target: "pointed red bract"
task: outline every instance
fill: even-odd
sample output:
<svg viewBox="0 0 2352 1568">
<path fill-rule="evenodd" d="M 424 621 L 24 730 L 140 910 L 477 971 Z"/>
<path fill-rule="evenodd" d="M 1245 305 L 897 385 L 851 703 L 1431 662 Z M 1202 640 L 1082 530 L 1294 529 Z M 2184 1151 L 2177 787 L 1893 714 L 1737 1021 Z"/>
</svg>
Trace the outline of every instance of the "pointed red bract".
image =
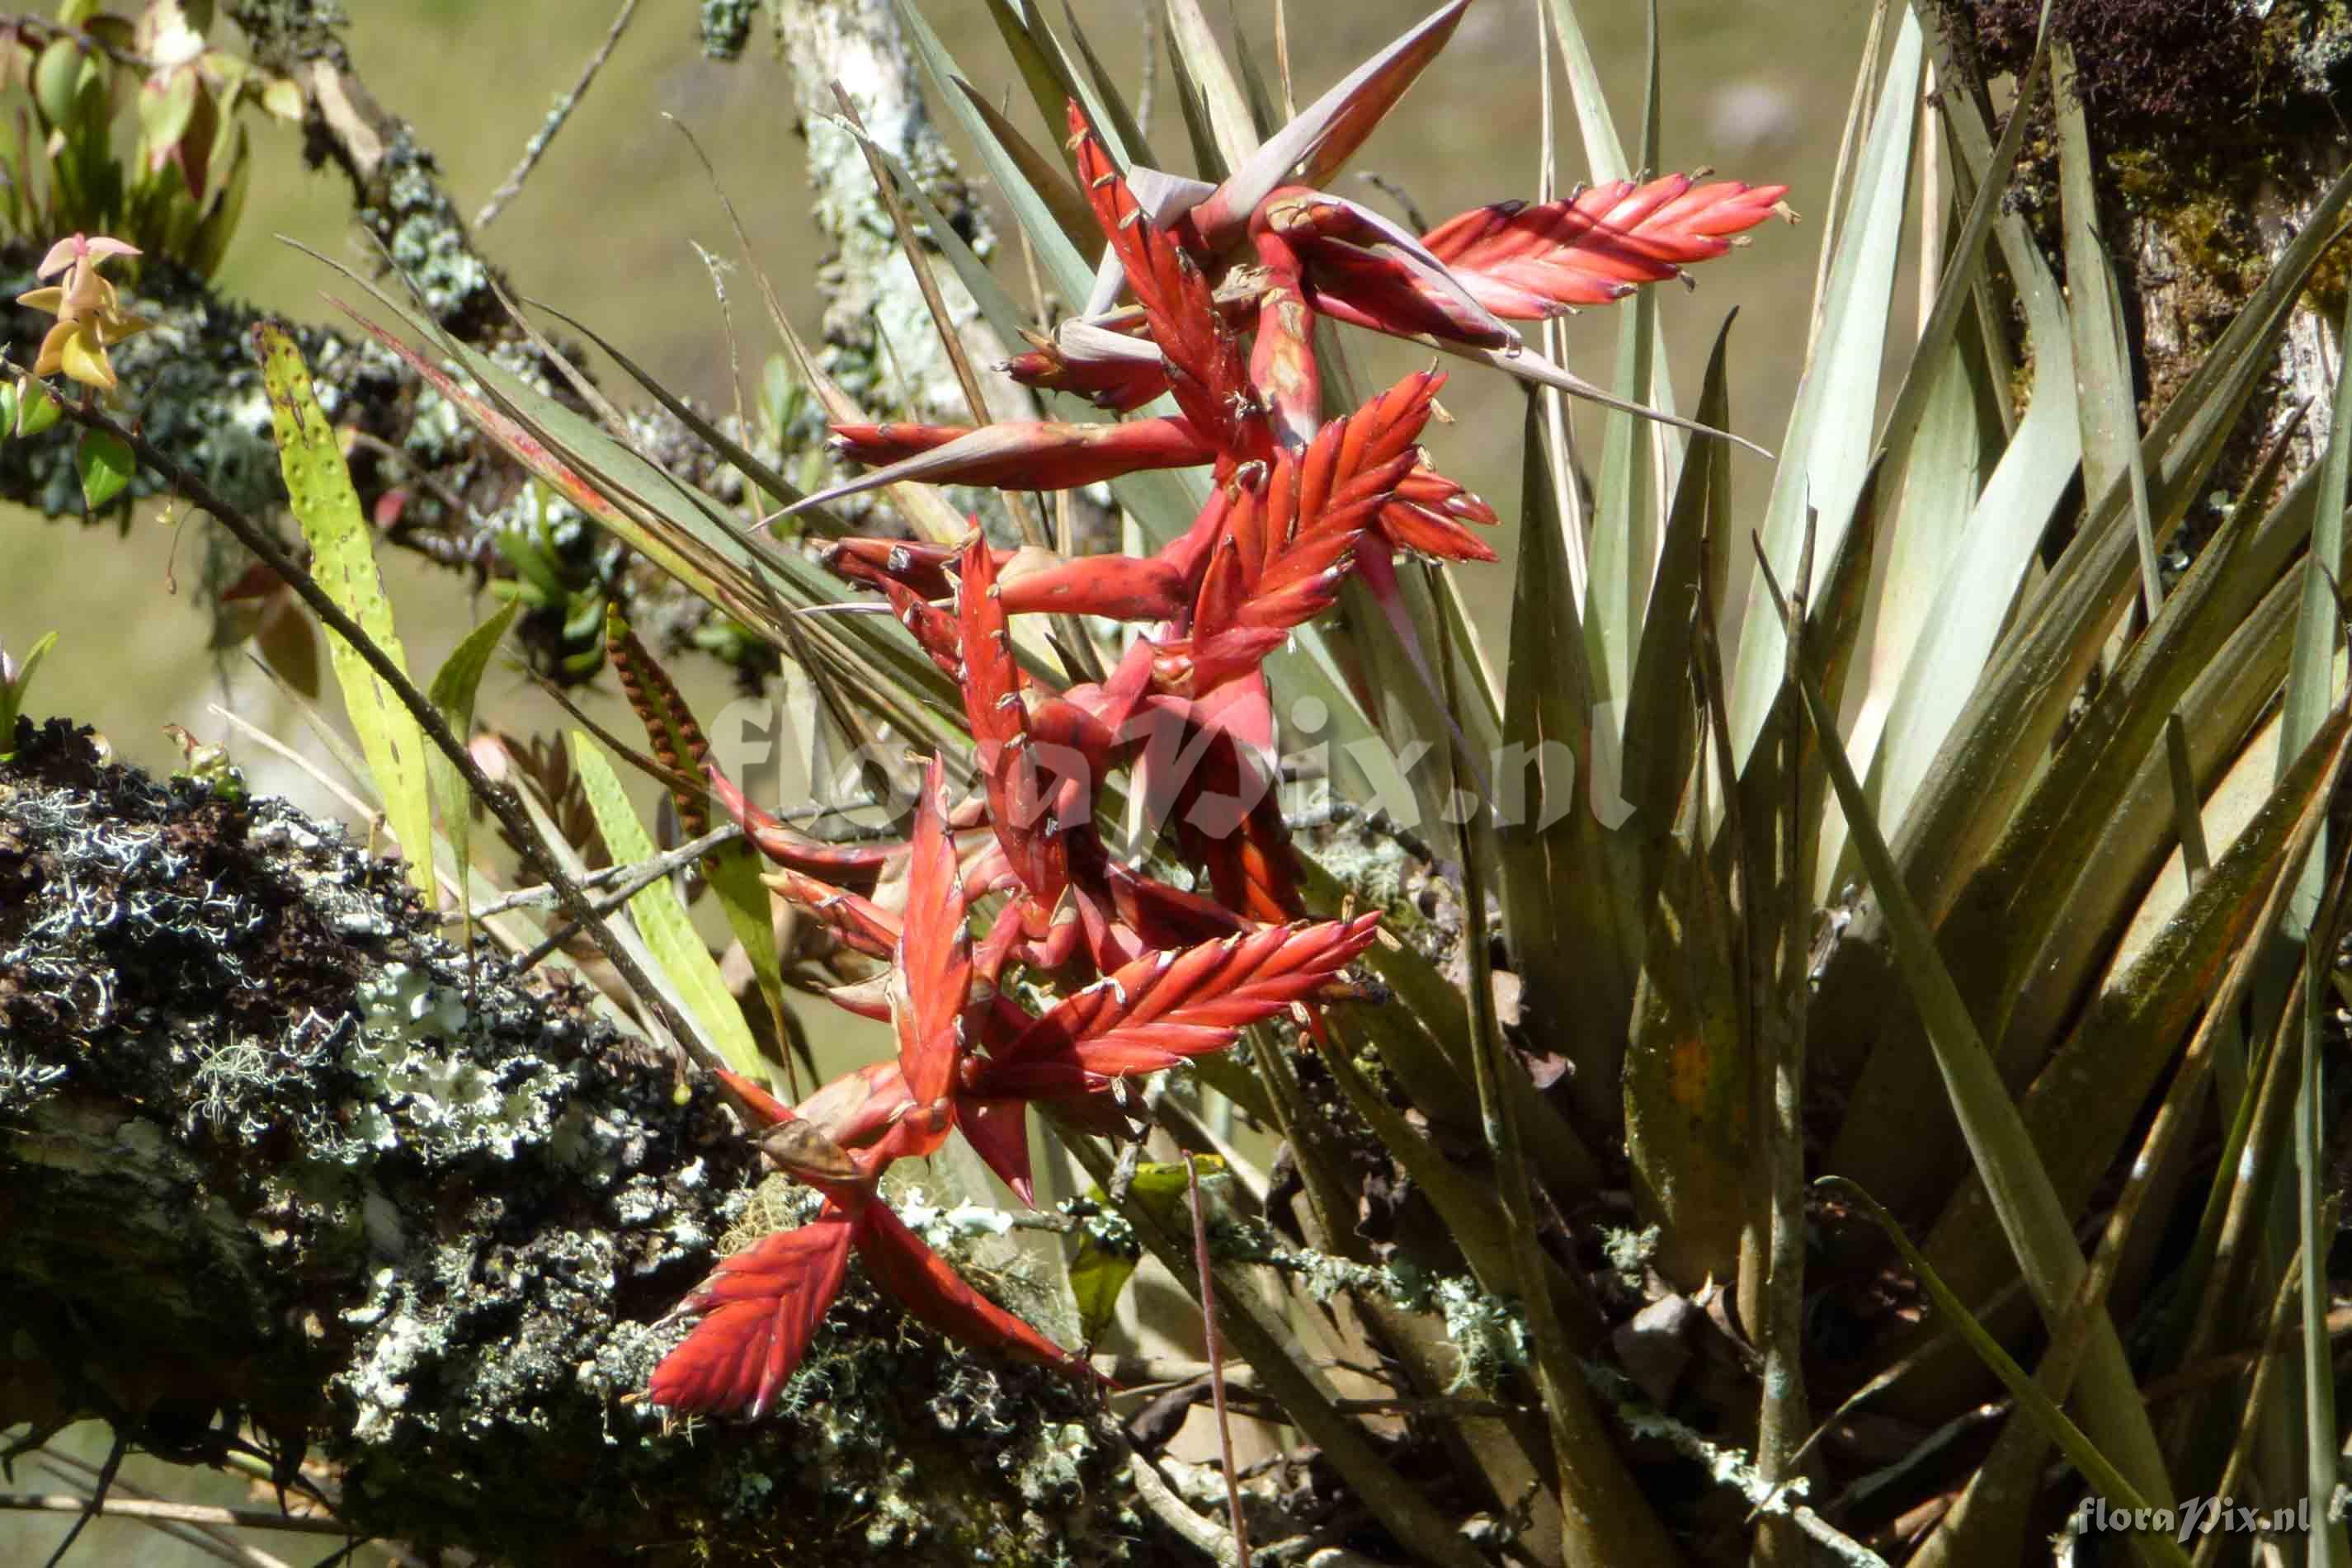
<svg viewBox="0 0 2352 1568">
<path fill-rule="evenodd" d="M 949 1130 L 944 1103 L 964 1049 L 972 977 L 971 951 L 963 892 L 952 838 L 948 831 L 943 768 L 934 757 L 924 779 L 910 852 L 907 909 L 897 950 L 895 972 L 900 989 L 892 998 L 902 1070 L 913 1103 L 908 1118 L 937 1110 L 929 1146 L 911 1152 L 929 1152 Z"/>
<path fill-rule="evenodd" d="M 1090 1381 L 1108 1383 L 1085 1363 L 1052 1343 L 1022 1320 L 978 1294 L 889 1209 L 877 1202 L 872 1207 L 859 1238 L 860 1258 L 877 1283 L 891 1293 L 912 1316 L 967 1344 L 1060 1369 Z"/>
<path fill-rule="evenodd" d="M 1424 243 L 1480 301 L 1500 317 L 1535 319 L 1575 305 L 1607 305 L 1642 285 L 1669 280 L 1688 265 L 1725 255 L 1732 246 L 1732 237 L 1778 212 L 1788 187 L 1723 181 L 1696 185 L 1685 175 L 1669 175 L 1638 185 L 1622 180 L 1591 188 L 1569 199 L 1536 205 L 1510 202 L 1479 208 L 1448 220 L 1424 237 Z"/>
<path fill-rule="evenodd" d="M 682 1413 L 719 1413 L 741 1408 L 755 1419 L 765 1411 L 805 1354 L 818 1323 L 840 1290 L 856 1227 L 852 1219 L 830 1204 L 818 1218 L 797 1228 L 769 1235 L 746 1250 L 724 1260 L 708 1281 L 680 1302 L 679 1312 L 700 1316 L 695 1330 L 659 1364 L 647 1388 L 651 1402 Z"/>
<path fill-rule="evenodd" d="M 977 540 L 961 557 L 958 608 L 964 663 L 963 693 L 966 716 L 976 747 L 996 837 L 1039 915 L 1029 926 L 1031 936 L 1044 935 L 1044 916 L 1060 899 L 1067 882 L 1067 852 L 1053 814 L 1050 781 L 1033 747 L 1022 674 L 1014 658 L 1005 611 L 998 596 L 994 561 L 984 543 Z"/>
<path fill-rule="evenodd" d="M 1253 396 L 1244 351 L 1218 309 L 1199 262 L 1171 233 L 1150 221 L 1074 100 L 1068 110 L 1077 175 L 1171 373 L 1171 392 L 1191 425 L 1213 444 L 1221 468 L 1270 453 L 1272 434 L 1263 409 Z"/>
<path fill-rule="evenodd" d="M 1156 1069 L 1227 1044 L 1238 1030 L 1316 995 L 1374 937 L 1379 916 L 1370 914 L 1351 921 L 1268 927 L 1176 953 L 1163 952 L 1140 959 L 1066 999 L 1040 1018 L 1005 1049 L 1000 1067 L 981 1070 L 980 1084 L 992 1088 L 1021 1071 L 1051 1062 L 1071 1063 L 1101 1079 Z"/>
</svg>

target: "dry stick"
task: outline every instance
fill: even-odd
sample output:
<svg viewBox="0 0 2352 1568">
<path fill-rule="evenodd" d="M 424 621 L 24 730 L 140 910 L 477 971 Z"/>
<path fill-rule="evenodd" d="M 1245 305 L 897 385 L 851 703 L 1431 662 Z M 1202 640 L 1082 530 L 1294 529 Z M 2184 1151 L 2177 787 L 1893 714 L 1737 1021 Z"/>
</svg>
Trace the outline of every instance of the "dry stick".
<svg viewBox="0 0 2352 1568">
<path fill-rule="evenodd" d="M 244 1529 L 258 1529 L 341 1537 L 349 1532 L 343 1521 L 326 1518 L 287 1515 L 265 1509 L 224 1507 L 153 1500 L 108 1498 L 94 1511 L 107 1516 Z M 80 1512 L 89 1511 L 91 1499 L 69 1493 L 0 1493 L 0 1510 L 45 1512 Z"/>
<path fill-rule="evenodd" d="M 1223 1459 L 1234 1549 L 1241 1568 L 1247 1568 L 1251 1555 L 1231 1438 L 1222 1349 L 1217 1324 L 1214 1281 L 1206 1224 L 1193 1154 L 1183 1152 L 1192 1223 L 1196 1268 L 1200 1281 L 1204 1348 Z"/>
<path fill-rule="evenodd" d="M 119 423 L 89 403 L 54 400 L 62 416 L 78 425 L 115 437 L 191 503 L 210 514 L 294 590 L 327 627 L 350 644 L 409 711 L 429 740 L 448 758 L 519 850 L 531 870 L 555 889 L 565 914 L 590 935 L 626 986 L 670 1032 L 684 1053 L 714 1075 L 723 1065 L 597 915 L 585 894 L 562 868 L 509 791 L 489 779 L 431 701 L 268 532 L 137 430 Z M 0 355 L 0 374 L 32 380 L 28 370 Z"/>
<path fill-rule="evenodd" d="M 476 231 L 486 228 L 521 189 L 556 135 L 560 132 L 614 51 L 637 7 L 638 0 L 625 0 L 598 49 L 592 56 L 569 91 L 559 97 L 550 116 L 528 142 L 520 162 L 505 182 L 492 194 L 473 221 Z"/>
<path fill-rule="evenodd" d="M 78 1516 L 47 1561 L 45 1568 L 58 1568 L 89 1521 L 106 1508 L 110 1492 L 128 1450 L 129 1439 L 120 1431 L 116 1431 L 108 1456 L 98 1472 L 88 1498 L 73 1500 L 72 1506 Z"/>
<path fill-rule="evenodd" d="M 1139 1500 L 1167 1527 L 1213 1561 L 1224 1563 L 1231 1546 L 1218 1532 L 1213 1522 L 1177 1495 L 1149 1459 L 1129 1443 L 1128 1469 Z M 1121 1441 L 1126 1441 L 1124 1427 L 1119 1428 Z"/>
<path fill-rule="evenodd" d="M 1743 1463 L 1738 1451 L 1718 1444 L 1675 1417 L 1640 1404 L 1639 1390 L 1622 1375 L 1593 1363 L 1584 1363 L 1585 1376 L 1600 1395 L 1614 1403 L 1619 1418 L 1637 1436 L 1663 1443 L 1698 1463 L 1713 1480 L 1738 1491 L 1758 1511 L 1784 1515 L 1843 1568 L 1888 1568 L 1883 1558 L 1828 1522 L 1820 1512 L 1798 1500 L 1789 1487 L 1765 1479 L 1752 1466 Z"/>
<path fill-rule="evenodd" d="M 2210 1383 L 2238 1377 L 2258 1364 L 2264 1355 L 2284 1353 L 2300 1343 L 2300 1324 L 2270 1327 L 2265 1337 L 2242 1348 L 2221 1353 L 2143 1385 L 2143 1396 L 2151 1404 L 2174 1397 Z M 2352 1337 L 2352 1306 L 2338 1307 L 2326 1315 L 2326 1325 L 2330 1341 Z"/>
<path fill-rule="evenodd" d="M 631 874 L 618 886 L 591 905 L 599 917 L 608 916 L 625 906 L 635 894 L 685 865 L 691 863 L 714 846 L 740 834 L 740 829 L 730 823 L 691 842 L 631 867 Z M 579 926 L 566 922 L 551 930 L 539 944 L 514 960 L 517 973 L 524 973 L 535 967 L 576 934 Z"/>
<path fill-rule="evenodd" d="M 186 1510 L 211 1516 L 230 1511 L 181 1504 L 125 1499 L 108 1502 L 102 1513 L 136 1521 L 189 1548 L 240 1568 L 289 1568 L 282 1560 L 229 1538 L 226 1542 L 206 1533 L 200 1525 L 214 1528 L 229 1521 L 211 1518 L 193 1522 L 178 1516 Z M 0 1493 L 0 1511 L 62 1513 L 86 1511 L 89 1500 L 77 1493 L 37 1494 Z M 158 1517 L 155 1510 L 170 1510 L 173 1512 Z M 334 1525 L 331 1532 L 341 1535 L 343 1528 Z M 274 1524 L 277 1516 L 263 1516 Z"/>
<path fill-rule="evenodd" d="M 628 891 L 636 891 L 659 875 L 677 869 L 741 833 L 740 825 L 730 822 L 646 861 L 616 864 L 583 873 L 576 881 L 583 890 L 599 887 L 626 878 Z M 475 919 L 551 902 L 557 896 L 554 888 L 542 884 L 512 891 L 491 903 L 469 911 Z M 454 923 L 467 913 L 454 910 L 443 915 L 444 923 Z"/>
<path fill-rule="evenodd" d="M 203 1506 L 177 1504 L 118 1478 L 115 1483 L 112 1511 L 137 1518 L 151 1530 L 231 1564 L 233 1568 L 289 1568 L 282 1560 L 245 1542 L 224 1521 L 193 1521 L 147 1517 L 127 1506 L 142 1504 L 181 1508 Z M 73 1456 L 45 1448 L 33 1455 L 36 1465 L 75 1490 L 73 1496 L 86 1502 L 85 1489 L 96 1475 L 96 1469 Z M 287 1516 L 282 1495 L 277 1513 L 262 1513 L 262 1527 Z M 228 1511 L 207 1508 L 206 1512 Z M 344 1528 L 336 1521 L 338 1533 Z"/>
</svg>

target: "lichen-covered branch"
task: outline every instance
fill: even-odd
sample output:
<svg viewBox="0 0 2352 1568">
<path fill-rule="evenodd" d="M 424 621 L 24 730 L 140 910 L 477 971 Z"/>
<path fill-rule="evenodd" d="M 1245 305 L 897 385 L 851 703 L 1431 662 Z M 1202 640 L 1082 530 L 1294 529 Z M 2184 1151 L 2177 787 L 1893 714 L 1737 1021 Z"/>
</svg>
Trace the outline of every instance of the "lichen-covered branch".
<svg viewBox="0 0 2352 1568">
<path fill-rule="evenodd" d="M 322 1458 L 353 1529 L 522 1563 L 859 1560 L 953 1563 L 1148 1558 L 1085 1392 L 1048 1374 L 962 1355 L 856 1288 L 831 1316 L 778 1418 L 672 1433 L 632 1396 L 675 1332 L 658 1321 L 739 1226 L 773 1224 L 753 1161 L 706 1085 L 681 1085 L 670 1062 L 598 1019 L 581 993 L 519 985 L 499 960 L 442 944 L 393 868 L 278 800 L 247 801 L 102 764 L 85 737 L 57 722 L 19 730 L 16 760 L 0 768 L 0 1221 L 12 1239 L 0 1262 L 0 1430 L 100 1416 L 141 1448 L 200 1461 L 249 1422 L 289 1475 L 306 1451 Z"/>
</svg>

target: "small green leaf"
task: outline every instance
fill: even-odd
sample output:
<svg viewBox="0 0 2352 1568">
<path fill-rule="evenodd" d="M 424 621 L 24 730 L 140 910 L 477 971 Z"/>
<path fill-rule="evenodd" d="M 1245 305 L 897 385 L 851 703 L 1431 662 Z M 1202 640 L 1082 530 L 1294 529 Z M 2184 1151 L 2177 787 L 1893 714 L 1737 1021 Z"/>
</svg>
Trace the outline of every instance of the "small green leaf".
<svg viewBox="0 0 2352 1568">
<path fill-rule="evenodd" d="M 88 507 L 93 512 L 100 511 L 123 491 L 136 473 L 137 461 L 127 444 L 109 432 L 91 430 L 85 433 L 76 448 L 75 465 Z"/>
<path fill-rule="evenodd" d="M 32 72 L 33 99 L 46 121 L 53 128 L 70 118 L 86 61 L 81 41 L 70 35 L 58 37 L 43 50 Z"/>
<path fill-rule="evenodd" d="M 37 641 L 21 664 L 14 663 L 0 650 L 0 761 L 6 761 L 11 756 L 16 720 L 22 710 L 22 700 L 40 663 L 58 640 L 58 633 L 52 630 Z"/>
<path fill-rule="evenodd" d="M 742 946 L 761 995 L 769 1007 L 777 1042 L 790 1041 L 792 1036 L 772 913 L 772 897 L 761 877 L 761 861 L 750 846 L 740 841 L 726 843 L 704 857 L 701 863 L 707 880 L 736 938 Z M 782 1087 L 775 1067 L 768 1064 L 764 1072 L 772 1086 Z"/>
<path fill-rule="evenodd" d="M 1136 1249 L 1117 1247 L 1101 1240 L 1090 1232 L 1082 1232 L 1079 1246 L 1068 1270 L 1070 1286 L 1077 1306 L 1082 1341 L 1089 1343 L 1098 1341 L 1114 1322 L 1119 1297 L 1135 1272 L 1140 1253 Z"/>
<path fill-rule="evenodd" d="M 138 117 L 146 149 L 152 155 L 167 152 L 185 133 L 195 110 L 199 80 L 193 65 L 176 70 L 162 80 L 152 78 L 139 90 Z"/>
<path fill-rule="evenodd" d="M 1092 1343 L 1108 1329 L 1115 1316 L 1118 1299 L 1136 1270 L 1141 1249 L 1131 1242 L 1124 1244 L 1105 1241 L 1091 1231 L 1083 1231 L 1076 1254 L 1069 1267 L 1070 1283 L 1078 1306 L 1083 1338 Z M 1139 1166 L 1128 1190 L 1132 1199 L 1143 1207 L 1157 1223 L 1180 1235 L 1190 1235 L 1189 1181 L 1184 1163 L 1146 1163 Z M 1225 1174 L 1224 1161 L 1215 1155 L 1196 1155 L 1192 1165 L 1204 1184 Z M 1103 1189 L 1096 1186 L 1087 1195 L 1108 1213 L 1115 1207 Z"/>
<path fill-rule="evenodd" d="M 37 381 L 23 378 L 19 383 L 14 419 L 16 434 L 24 438 L 40 434 L 55 425 L 61 416 L 61 411 L 47 386 Z"/>
</svg>

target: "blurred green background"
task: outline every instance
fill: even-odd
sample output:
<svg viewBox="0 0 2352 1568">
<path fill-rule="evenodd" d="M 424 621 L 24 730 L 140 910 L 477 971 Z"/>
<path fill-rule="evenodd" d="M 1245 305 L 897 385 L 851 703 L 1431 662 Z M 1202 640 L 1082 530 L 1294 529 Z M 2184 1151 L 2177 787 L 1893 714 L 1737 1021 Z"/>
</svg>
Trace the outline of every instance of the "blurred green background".
<svg viewBox="0 0 2352 1568">
<path fill-rule="evenodd" d="M 739 255 L 709 183 L 667 113 L 701 135 L 796 326 L 814 334 L 819 242 L 811 223 L 790 87 L 762 30 L 739 63 L 706 61 L 688 0 L 648 0 L 581 109 L 481 246 L 519 287 L 595 324 L 660 376 L 710 404 L 727 404 L 728 342 L 695 240 L 733 260 Z M 1775 447 L 1801 371 L 1822 211 L 1869 9 L 1868 0 L 1663 0 L 1662 172 L 1707 165 L 1732 178 L 1788 183 L 1805 226 L 1766 225 L 1749 247 L 1661 292 L 1672 374 L 1687 402 L 1724 313 L 1739 308 L 1731 360 L 1734 427 Z M 227 707 L 317 758 L 320 750 L 245 660 L 207 651 L 208 618 L 194 601 L 194 555 L 145 508 L 130 533 L 0 514 L 0 645 L 20 652 L 47 629 L 63 633 L 33 693 L 29 711 L 95 724 L 125 758 L 167 770 L 179 757 L 159 727 L 173 720 L 231 747 L 253 784 L 331 812 L 333 802 L 302 774 L 237 743 L 207 704 Z M 470 215 L 501 181 L 610 23 L 618 0 L 352 0 L 349 44 L 361 78 L 439 156 L 448 193 Z M 1443 57 L 1355 162 L 1403 186 L 1433 222 L 1475 204 L 1535 193 L 1541 147 L 1535 0 L 1480 0 Z M 364 267 L 341 175 L 302 168 L 298 131 L 255 118 L 257 162 L 251 202 L 221 282 L 225 290 L 296 319 L 329 320 L 325 269 L 272 238 L 279 233 Z M 1516 529 L 1520 397 L 1501 376 L 1464 371 L 1444 398 L 1454 422 L 1427 438 L 1437 463 L 1503 511 L 1502 565 L 1465 570 L 1489 639 L 1504 632 Z M 1428 10 L 1426 0 L 1363 0 L 1345 7 L 1294 4 L 1290 37 L 1297 96 L 1304 102 Z M 479 612 L 463 579 L 398 555 L 384 563 L 414 668 L 428 673 Z M 1630 144 L 1641 120 L 1647 7 L 1634 0 L 1585 0 L 1578 8 Z M 981 0 L 923 0 L 951 51 L 978 84 L 1025 106 Z M 125 1521 L 100 1521 L 77 1549 L 78 1563 L 171 1564 L 211 1560 Z M 1136 80 L 1143 13 L 1129 0 L 1080 0 L 1086 31 L 1124 80 Z M 483 689 L 483 716 L 516 729 L 551 727 L 560 716 L 513 672 L 494 671 Z M 1570 367 L 1605 382 L 1614 356 L 1615 314 L 1597 309 L 1570 324 Z M 242 1485 L 134 1461 L 125 1476 L 169 1494 L 241 1501 Z M 0 1524 L 0 1562 L 42 1562 L 66 1521 L 20 1515 Z M 1423 362 L 1418 351 L 1357 335 L 1369 376 L 1390 379 Z M 1272 5 L 1243 0 L 1239 19 L 1265 61 L 1274 59 Z M 1573 183 L 1585 167 L 1565 95 L 1559 102 L 1560 179 Z M 748 375 L 773 348 L 753 308 L 737 309 Z M 257 1535 L 246 1539 L 290 1561 L 316 1561 L 332 1542 Z M 1154 129 L 1162 148 L 1183 144 L 1163 74 Z M 717 671 L 679 669 L 691 698 L 709 703 L 727 689 Z M 625 734 L 633 725 L 606 682 L 584 700 Z M 1763 465 L 1741 459 L 1738 495 L 1760 502 Z M 58 1479 L 20 1469 L 19 1487 L 59 1490 Z M 1586 415 L 1578 426 L 1587 454 L 1596 451 L 1601 423 Z M 738 301 L 757 298 L 740 269 L 730 286 Z M 91 1430 L 79 1451 L 100 1458 L 104 1437 Z M 1025 120 L 1040 146 L 1061 137 Z"/>
</svg>

